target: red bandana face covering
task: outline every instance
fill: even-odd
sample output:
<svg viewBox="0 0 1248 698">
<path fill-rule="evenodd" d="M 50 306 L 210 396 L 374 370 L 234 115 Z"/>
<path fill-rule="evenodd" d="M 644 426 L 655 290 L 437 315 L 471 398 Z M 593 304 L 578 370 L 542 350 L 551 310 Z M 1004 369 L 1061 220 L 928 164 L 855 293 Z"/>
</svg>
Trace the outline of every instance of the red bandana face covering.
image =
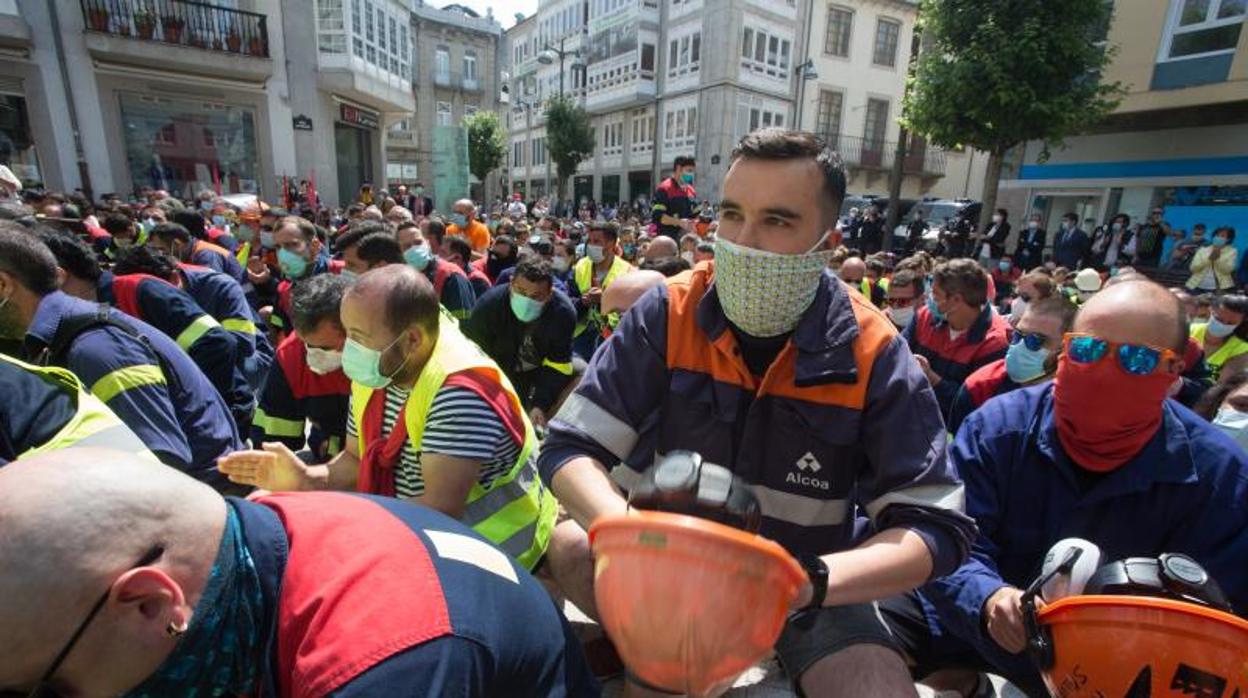
<svg viewBox="0 0 1248 698">
<path fill-rule="evenodd" d="M 1176 377 L 1162 369 L 1141 377 L 1124 373 L 1112 352 L 1100 360 L 1089 364 L 1076 363 L 1064 354 L 1060 357 L 1053 390 L 1057 431 L 1062 447 L 1077 465 L 1094 472 L 1109 472 L 1123 465 L 1143 449 L 1161 424 L 1164 399 Z"/>
</svg>

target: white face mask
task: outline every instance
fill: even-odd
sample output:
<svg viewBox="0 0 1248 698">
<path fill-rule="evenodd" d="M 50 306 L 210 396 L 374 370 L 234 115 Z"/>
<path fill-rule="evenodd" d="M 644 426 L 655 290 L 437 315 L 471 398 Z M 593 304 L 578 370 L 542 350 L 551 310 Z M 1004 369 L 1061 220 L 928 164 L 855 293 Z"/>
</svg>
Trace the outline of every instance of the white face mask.
<svg viewBox="0 0 1248 698">
<path fill-rule="evenodd" d="M 1220 407 L 1212 423 L 1237 442 L 1241 448 L 1248 449 L 1248 413 L 1242 412 L 1230 406 L 1225 405 Z"/>
<path fill-rule="evenodd" d="M 692 266 L 694 263 L 694 253 L 691 251 L 686 251 L 681 253 L 680 257 Z"/>
<path fill-rule="evenodd" d="M 554 270 L 560 273 L 566 272 L 570 266 L 568 257 L 554 257 L 551 263 Z"/>
<path fill-rule="evenodd" d="M 600 245 L 586 245 L 586 255 L 592 262 L 597 263 L 601 262 L 605 257 L 604 248 Z"/>
<path fill-rule="evenodd" d="M 915 314 L 915 308 L 911 306 L 902 308 L 890 308 L 888 314 L 892 322 L 898 327 L 903 329 L 909 325 Z"/>
<path fill-rule="evenodd" d="M 1027 303 L 1020 297 L 1016 297 L 1011 304 L 1011 316 L 1016 320 L 1021 318 L 1027 307 Z"/>
<path fill-rule="evenodd" d="M 317 375 L 324 375 L 339 370 L 342 365 L 342 352 L 312 347 L 307 347 L 307 363 L 310 370 Z"/>
</svg>

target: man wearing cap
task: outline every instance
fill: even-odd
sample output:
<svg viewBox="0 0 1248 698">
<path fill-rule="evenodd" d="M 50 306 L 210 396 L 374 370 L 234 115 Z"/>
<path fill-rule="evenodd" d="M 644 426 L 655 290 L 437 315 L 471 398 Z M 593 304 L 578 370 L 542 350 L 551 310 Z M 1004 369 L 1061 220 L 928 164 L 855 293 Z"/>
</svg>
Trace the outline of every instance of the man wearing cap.
<svg viewBox="0 0 1248 698">
<path fill-rule="evenodd" d="M 638 484 L 658 456 L 677 450 L 691 450 L 738 475 L 761 501 L 761 533 L 803 559 L 810 582 L 794 605 L 798 610 L 775 646 L 789 677 L 810 697 L 892 698 L 916 694 L 902 659 L 872 603 L 946 574 L 962 563 L 974 526 L 961 512 L 961 484 L 943 456 L 946 438 L 936 399 L 900 335 L 880 312 L 830 274 L 827 265 L 832 252 L 823 248 L 845 194 L 845 173 L 838 156 L 813 134 L 764 128 L 745 137 L 734 153 L 726 176 L 715 259 L 649 290 L 632 306 L 593 357 L 583 380 L 550 424 L 538 464 L 543 476 L 574 520 L 586 529 L 603 517 L 627 511 L 625 493 Z M 593 590 L 575 585 L 592 579 L 587 545 L 555 538 L 550 555 L 553 571 L 570 600 L 581 608 L 592 608 Z M 698 612 L 751 613 L 736 607 Z M 690 619 L 678 618 L 672 627 L 686 627 Z"/>
<path fill-rule="evenodd" d="M 1076 274 L 1075 281 L 1076 288 L 1078 292 L 1078 300 L 1081 304 L 1085 302 L 1094 294 L 1101 290 L 1102 284 L 1102 279 L 1100 273 L 1091 268 L 1086 268 L 1081 270 Z"/>
<path fill-rule="evenodd" d="M 948 451 L 967 486 L 967 511 L 980 526 L 970 560 L 953 573 L 881 605 L 918 678 L 944 668 L 972 668 L 1006 677 L 1031 695 L 1047 695 L 1027 650 L 1019 598 L 1040 570 L 1046 551 L 1061 538 L 1081 537 L 1101 547 L 1105 562 L 1177 551 L 1193 557 L 1216 580 L 1238 611 L 1248 605 L 1248 454 L 1216 427 L 1166 397 L 1183 369 L 1182 354 L 1187 343 L 1187 324 L 1181 302 L 1164 288 L 1144 279 L 1116 283 L 1091 298 L 1080 310 L 1071 333 L 1066 335 L 1053 382 L 994 397 L 964 421 Z M 957 689 L 971 696 L 975 680 L 971 678 Z"/>
</svg>

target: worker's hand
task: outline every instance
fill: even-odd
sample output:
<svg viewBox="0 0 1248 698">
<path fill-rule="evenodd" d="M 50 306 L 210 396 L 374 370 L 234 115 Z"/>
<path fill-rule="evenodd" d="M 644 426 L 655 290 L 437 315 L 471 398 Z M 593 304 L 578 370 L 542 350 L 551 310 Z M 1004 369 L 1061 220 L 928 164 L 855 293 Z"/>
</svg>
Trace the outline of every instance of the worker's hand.
<svg viewBox="0 0 1248 698">
<path fill-rule="evenodd" d="M 232 453 L 218 459 L 217 469 L 233 483 L 248 485 L 272 491 L 296 491 L 302 489 L 306 478 L 307 466 L 287 447 L 281 443 L 265 442 L 262 446 L 263 450 L 245 450 Z"/>
<path fill-rule="evenodd" d="M 1023 591 L 1017 588 L 1006 586 L 998 590 L 985 602 L 983 613 L 988 633 L 997 644 L 1007 651 L 1013 654 L 1021 653 L 1028 646 L 1021 602 Z M 1042 602 L 1037 598 L 1038 607 Z"/>
<path fill-rule="evenodd" d="M 547 424 L 547 417 L 544 411 L 539 408 L 535 407 L 530 410 L 529 415 L 531 422 L 535 428 L 545 428 Z"/>
<path fill-rule="evenodd" d="M 247 262 L 247 274 L 250 281 L 254 284 L 264 284 L 268 282 L 271 276 L 271 273 L 267 265 L 258 257 L 250 257 Z"/>
<path fill-rule="evenodd" d="M 1209 257 L 1211 261 L 1219 258 L 1223 248 L 1216 247 L 1212 247 Z"/>
<path fill-rule="evenodd" d="M 601 302 L 602 289 L 598 287 L 595 287 L 584 293 L 582 297 L 584 298 L 586 303 L 592 306 L 599 306 Z"/>
<path fill-rule="evenodd" d="M 919 354 L 915 354 L 914 358 L 929 381 L 931 385 L 935 386 L 943 379 L 931 369 L 928 359 L 924 356 Z"/>
<path fill-rule="evenodd" d="M 790 612 L 797 612 L 809 605 L 813 598 L 813 586 L 807 577 L 802 583 L 796 596 L 790 604 L 789 608 Z"/>
</svg>

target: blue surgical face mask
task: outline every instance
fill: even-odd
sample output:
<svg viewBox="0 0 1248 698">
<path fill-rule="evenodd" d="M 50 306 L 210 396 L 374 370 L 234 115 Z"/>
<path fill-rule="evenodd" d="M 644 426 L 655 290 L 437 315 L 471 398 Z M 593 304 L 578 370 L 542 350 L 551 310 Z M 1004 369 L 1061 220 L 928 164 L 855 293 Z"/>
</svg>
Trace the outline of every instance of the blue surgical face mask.
<svg viewBox="0 0 1248 698">
<path fill-rule="evenodd" d="M 1211 316 L 1206 327 L 1206 332 L 1216 338 L 1225 338 L 1235 332 L 1237 326 L 1222 322 L 1216 317 Z"/>
<path fill-rule="evenodd" d="M 1025 343 L 1021 341 L 1008 347 L 1005 359 L 1006 368 L 1010 379 L 1015 383 L 1022 384 L 1032 381 L 1045 375 L 1046 371 L 1045 363 L 1049 357 L 1051 352 L 1046 347 L 1035 350 L 1028 349 Z"/>
<path fill-rule="evenodd" d="M 937 322 L 941 322 L 945 321 L 946 317 L 939 309 L 933 296 L 929 294 L 927 299 L 926 306 L 930 314 Z"/>
<path fill-rule="evenodd" d="M 684 184 L 692 184 L 694 181 L 694 173 L 690 172 L 686 172 L 681 175 L 681 179 Z"/>
<path fill-rule="evenodd" d="M 268 249 L 271 249 L 275 247 L 275 237 L 274 232 L 262 230 L 260 234 L 260 238 L 261 246 Z"/>
<path fill-rule="evenodd" d="M 411 247 L 404 251 L 403 255 L 406 263 L 419 271 L 424 271 L 429 265 L 433 256 L 431 251 L 427 244 L 418 244 Z"/>
<path fill-rule="evenodd" d="M 1212 245 L 1215 247 L 1224 247 L 1227 243 L 1226 238 L 1219 236 L 1215 236 L 1212 241 Z"/>
<path fill-rule="evenodd" d="M 234 232 L 237 238 L 244 242 L 252 242 L 255 238 L 255 230 L 254 226 L 247 224 L 240 224 Z"/>
<path fill-rule="evenodd" d="M 409 357 L 404 356 L 404 361 L 389 374 L 383 374 L 380 365 L 383 354 L 400 341 L 405 333 L 401 334 L 381 350 L 371 349 L 349 338 L 345 341 L 342 357 L 342 370 L 353 381 L 371 389 L 383 389 L 391 383 L 394 377 L 406 364 Z"/>
<path fill-rule="evenodd" d="M 998 265 L 1000 270 L 1003 272 L 1008 272 L 1011 268 L 1012 264 L 1008 261 L 1001 261 Z"/>
<path fill-rule="evenodd" d="M 513 314 L 523 323 L 533 322 L 540 317 L 545 306 L 545 302 L 536 300 L 512 291 L 510 294 L 510 304 Z"/>
<path fill-rule="evenodd" d="M 301 278 L 306 274 L 309 262 L 302 256 L 283 248 L 278 250 L 277 257 L 280 270 L 288 279 L 296 279 Z"/>
<path fill-rule="evenodd" d="M 218 228 L 223 227 L 226 223 L 226 218 L 222 215 L 212 215 L 211 220 L 213 225 Z"/>
<path fill-rule="evenodd" d="M 452 223 L 458 228 L 464 228 L 467 224 L 467 218 L 464 214 L 458 213 L 453 213 L 451 217 Z"/>
</svg>

